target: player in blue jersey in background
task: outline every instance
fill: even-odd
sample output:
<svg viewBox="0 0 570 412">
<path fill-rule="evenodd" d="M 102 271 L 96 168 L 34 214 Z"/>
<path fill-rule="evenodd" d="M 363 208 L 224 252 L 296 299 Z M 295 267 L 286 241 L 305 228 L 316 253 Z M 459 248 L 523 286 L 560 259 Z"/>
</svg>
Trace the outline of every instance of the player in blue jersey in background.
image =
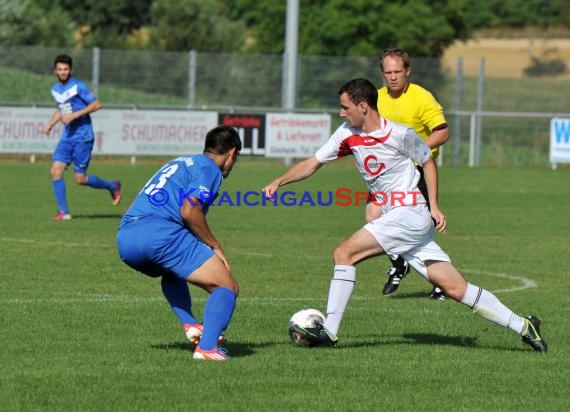
<svg viewBox="0 0 570 412">
<path fill-rule="evenodd" d="M 63 174 L 72 161 L 74 165 L 74 179 L 77 184 L 89 186 L 98 189 L 105 189 L 109 191 L 114 205 L 120 204 L 121 196 L 121 185 L 119 181 L 107 181 L 93 175 L 87 175 L 86 173 L 91 157 L 94 141 L 94 134 L 90 114 L 100 109 L 101 105 L 94 94 L 90 91 L 85 83 L 72 76 L 72 58 L 67 55 L 58 55 L 54 62 L 54 73 L 59 81 L 51 88 L 51 93 L 57 105 L 55 113 L 42 130 L 45 134 L 49 134 L 55 124 L 60 121 L 65 125 L 59 142 L 53 154 L 51 172 L 54 194 L 59 210 L 53 220 L 71 220 L 67 203 L 65 185 Z"/>
<path fill-rule="evenodd" d="M 209 228 L 205 216 L 211 203 L 215 199 L 223 179 L 227 177 L 237 160 L 242 143 L 236 130 L 227 126 L 219 126 L 209 131 L 206 136 L 203 154 L 175 158 L 167 163 L 156 172 L 140 191 L 121 220 L 117 237 L 117 244 L 120 257 L 130 267 L 151 277 L 160 277 L 163 293 L 182 326 L 189 341 L 197 345 L 192 358 L 199 360 L 225 361 L 229 358 L 224 349 L 218 347 L 218 343 L 233 314 L 239 287 L 231 273 L 231 269 L 220 244 Z M 203 312 L 203 324 L 193 316 L 190 294 L 187 282 L 200 287 L 210 293 Z"/>
</svg>

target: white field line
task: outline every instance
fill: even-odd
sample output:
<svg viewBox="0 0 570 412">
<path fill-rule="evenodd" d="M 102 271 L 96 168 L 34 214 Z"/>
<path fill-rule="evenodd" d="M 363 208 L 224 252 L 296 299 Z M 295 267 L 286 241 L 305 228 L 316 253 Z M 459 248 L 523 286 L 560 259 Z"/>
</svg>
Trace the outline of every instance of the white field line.
<svg viewBox="0 0 570 412">
<path fill-rule="evenodd" d="M 0 237 L 0 242 L 35 245 L 49 247 L 57 246 L 66 247 L 82 247 L 99 248 L 103 249 L 116 247 L 114 240 L 107 244 L 99 244 L 84 242 L 80 243 L 74 242 L 50 241 L 32 239 L 20 238 Z M 255 257 L 265 257 L 270 258 L 275 256 L 275 253 L 251 251 L 246 251 L 239 249 L 229 247 L 224 249 L 226 249 L 238 254 Z M 310 258 L 319 258 L 316 256 L 307 254 L 306 256 Z"/>
<path fill-rule="evenodd" d="M 19 304 L 32 304 L 55 303 L 59 304 L 80 303 L 126 303 L 124 304 L 139 303 L 164 302 L 164 297 L 159 293 L 155 296 L 147 296 L 103 294 L 76 293 L 71 295 L 53 296 L 41 296 L 30 298 L 8 297 L 5 299 L 0 298 L 0 303 Z M 242 302 L 269 305 L 279 305 L 285 302 L 307 302 L 325 300 L 324 294 L 322 298 L 307 297 L 239 297 L 237 302 Z M 377 298 L 369 297 L 362 297 L 354 296 L 351 300 L 371 300 Z M 196 298 L 192 297 L 192 303 L 201 303 L 205 302 L 206 298 Z"/>
<path fill-rule="evenodd" d="M 40 296 L 32 298 L 12 297 L 0 298 L 0 303 L 15 304 L 30 304 L 53 303 L 62 304 L 85 303 L 114 303 L 127 304 L 140 303 L 161 302 L 165 299 L 159 293 L 155 296 L 142 296 L 118 294 L 100 293 L 76 293 L 71 295 L 53 296 Z M 535 281 L 526 277 L 497 273 L 474 270 L 461 269 L 465 273 L 477 273 L 482 275 L 499 277 L 513 280 L 515 282 L 520 282 L 520 285 L 506 288 L 492 290 L 493 293 L 508 293 L 536 287 L 538 286 Z M 325 295 L 319 298 L 315 297 L 239 297 L 237 301 L 252 304 L 257 304 L 271 306 L 281 305 L 286 302 L 311 302 L 320 301 L 325 299 Z M 355 295 L 351 297 L 351 301 L 362 301 L 377 300 L 379 296 L 361 296 Z M 203 303 L 206 298 L 192 298 L 193 302 L 199 302 Z"/>
<path fill-rule="evenodd" d="M 104 294 L 88 294 L 84 295 L 61 298 L 56 297 L 46 298 L 9 298 L 5 300 L 0 299 L 0 302 L 13 303 L 37 303 L 50 301 L 56 303 L 91 302 L 110 302 L 129 303 L 158 301 L 163 299 L 162 296 L 144 298 L 135 296 L 126 295 Z M 508 279 L 519 284 L 511 286 L 512 287 L 490 290 L 494 293 L 508 293 L 537 287 L 537 283 L 533 279 L 520 275 L 514 275 L 477 270 L 478 269 L 460 269 L 463 273 L 477 274 L 487 276 L 493 276 Z M 109 245 L 63 242 L 49 242 L 31 239 L 24 239 L 0 237 L 0 242 L 34 244 L 50 246 L 85 247 L 85 246 L 107 248 L 115 245 Z M 244 297 L 238 299 L 241 301 L 252 302 L 270 305 L 288 301 L 292 302 L 301 301 L 311 301 L 316 299 L 291 297 L 286 298 L 268 297 Z M 272 253 L 245 251 L 234 248 L 232 252 L 249 256 L 264 257 L 272 257 L 276 255 Z M 352 296 L 351 300 L 369 300 L 376 299 L 376 297 L 366 297 Z M 312 255 L 307 255 L 302 258 L 322 258 Z M 300 258 L 297 253 L 294 258 Z"/>
<path fill-rule="evenodd" d="M 495 293 L 508 293 L 537 287 L 537 283 L 532 279 L 519 275 L 511 275 L 507 274 L 476 270 L 466 269 L 460 269 L 462 272 L 474 274 L 478 274 L 486 276 L 491 276 L 508 279 L 512 280 L 516 282 L 520 282 L 520 285 L 506 288 L 490 290 Z"/>
<path fill-rule="evenodd" d="M 50 247 L 56 246 L 67 247 L 81 247 L 100 248 L 104 248 L 115 247 L 114 243 L 104 244 L 96 244 L 85 242 L 78 243 L 72 242 L 52 241 L 38 240 L 34 239 L 16 238 L 0 237 L 0 242 L 11 243 L 15 243 L 35 245 Z"/>
</svg>

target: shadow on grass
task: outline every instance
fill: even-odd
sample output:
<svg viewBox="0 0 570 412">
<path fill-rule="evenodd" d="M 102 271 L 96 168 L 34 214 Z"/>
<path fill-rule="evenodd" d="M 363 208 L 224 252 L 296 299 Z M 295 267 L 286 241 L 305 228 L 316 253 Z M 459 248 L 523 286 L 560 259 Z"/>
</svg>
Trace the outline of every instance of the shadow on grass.
<svg viewBox="0 0 570 412">
<path fill-rule="evenodd" d="M 477 343 L 477 337 L 457 336 L 445 336 L 433 334 L 417 333 L 419 334 L 404 334 L 402 337 L 409 340 L 408 343 L 414 344 L 441 345 L 446 345 L 462 347 L 486 349 L 492 349 L 516 352 L 528 352 L 528 346 L 513 347 L 507 344 L 498 346 L 482 346 Z"/>
<path fill-rule="evenodd" d="M 376 346 L 413 345 L 440 345 L 469 348 L 489 349 L 516 352 L 521 352 L 528 351 L 528 347 L 514 347 L 508 344 L 497 346 L 488 346 L 478 344 L 477 337 L 465 336 L 448 336 L 429 333 L 410 333 L 397 336 L 380 338 L 371 336 L 367 339 L 354 342 L 341 342 L 339 348 L 354 348 Z"/>
<path fill-rule="evenodd" d="M 398 337 L 371 337 L 365 340 L 361 340 L 354 342 L 340 342 L 340 348 L 352 348 L 378 346 L 411 345 L 423 344 L 426 345 L 445 345 L 461 347 L 478 347 L 477 342 L 477 338 L 464 336 L 447 336 L 428 333 L 413 333 L 409 334 L 405 334 Z"/>
<path fill-rule="evenodd" d="M 431 289 L 426 289 L 425 292 L 411 292 L 407 293 L 399 292 L 395 295 L 387 296 L 387 298 L 394 299 L 423 299 L 436 302 L 443 302 L 446 300 L 438 300 L 430 298 L 429 296 L 431 292 Z M 448 300 L 452 300 L 450 299 L 448 298 Z"/>
<path fill-rule="evenodd" d="M 412 343 L 419 344 L 428 344 L 445 345 L 467 347 L 477 347 L 477 338 L 473 337 L 461 336 L 446 336 L 429 333 L 414 333 L 410 334 L 405 334 L 401 336 L 406 339 Z"/>
<path fill-rule="evenodd" d="M 234 358 L 254 355 L 258 349 L 266 347 L 274 346 L 278 343 L 245 343 L 233 342 L 221 345 L 227 349 L 230 356 Z M 151 345 L 151 348 L 163 350 L 181 350 L 193 352 L 195 347 L 194 345 L 188 342 L 174 342 L 167 344 L 163 344 Z"/>
<path fill-rule="evenodd" d="M 341 341 L 338 346 L 332 348 L 318 347 L 307 347 L 302 349 L 309 350 L 340 350 L 379 346 L 426 345 L 442 345 L 467 348 L 473 348 L 521 352 L 528 351 L 528 348 L 522 347 L 518 348 L 506 345 L 504 346 L 482 346 L 477 343 L 477 338 L 468 336 L 448 336 L 429 333 L 411 333 L 398 336 L 380 338 L 376 336 L 349 342 Z M 249 343 L 239 343 L 235 342 L 222 345 L 228 349 L 229 355 L 233 358 L 243 357 L 255 355 L 258 349 L 275 346 L 279 346 L 283 342 Z M 151 348 L 162 350 L 180 350 L 193 352 L 196 347 L 188 342 L 173 342 L 168 344 L 163 344 L 151 345 Z"/>
</svg>

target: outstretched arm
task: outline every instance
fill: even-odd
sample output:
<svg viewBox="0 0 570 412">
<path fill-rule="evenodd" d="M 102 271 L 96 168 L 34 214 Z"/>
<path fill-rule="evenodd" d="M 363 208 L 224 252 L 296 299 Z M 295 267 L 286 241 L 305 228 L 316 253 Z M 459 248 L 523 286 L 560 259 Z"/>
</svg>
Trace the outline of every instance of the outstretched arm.
<svg viewBox="0 0 570 412">
<path fill-rule="evenodd" d="M 227 269 L 231 272 L 230 266 L 225 256 L 220 244 L 211 231 L 207 222 L 203 209 L 204 205 L 197 198 L 190 196 L 185 199 L 183 205 L 180 210 L 180 214 L 188 229 L 205 244 L 213 249 L 214 253 L 222 260 Z"/>
<path fill-rule="evenodd" d="M 281 176 L 277 178 L 262 189 L 267 198 L 271 198 L 280 186 L 295 182 L 300 181 L 314 174 L 323 164 L 314 156 L 313 156 L 296 164 Z"/>
<path fill-rule="evenodd" d="M 438 178 L 436 164 L 430 156 L 427 161 L 423 165 L 424 176 L 426 183 L 429 198 L 431 213 L 436 222 L 436 228 L 439 232 L 446 233 L 447 223 L 446 218 L 442 211 L 439 209 L 438 200 Z"/>
</svg>

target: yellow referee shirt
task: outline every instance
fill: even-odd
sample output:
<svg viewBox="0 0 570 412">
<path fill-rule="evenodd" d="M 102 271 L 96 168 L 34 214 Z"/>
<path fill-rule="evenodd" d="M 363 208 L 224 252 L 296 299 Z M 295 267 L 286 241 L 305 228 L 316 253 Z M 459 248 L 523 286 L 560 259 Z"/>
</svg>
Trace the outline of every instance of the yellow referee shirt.
<svg viewBox="0 0 570 412">
<path fill-rule="evenodd" d="M 378 109 L 381 115 L 390 120 L 413 128 L 422 139 L 426 140 L 433 129 L 447 122 L 444 115 L 442 107 L 431 93 L 422 87 L 414 83 L 410 83 L 406 91 L 397 98 L 392 98 L 389 94 L 386 85 L 378 90 Z M 432 158 L 436 158 L 439 153 L 439 149 L 434 149 L 431 154 Z"/>
</svg>

